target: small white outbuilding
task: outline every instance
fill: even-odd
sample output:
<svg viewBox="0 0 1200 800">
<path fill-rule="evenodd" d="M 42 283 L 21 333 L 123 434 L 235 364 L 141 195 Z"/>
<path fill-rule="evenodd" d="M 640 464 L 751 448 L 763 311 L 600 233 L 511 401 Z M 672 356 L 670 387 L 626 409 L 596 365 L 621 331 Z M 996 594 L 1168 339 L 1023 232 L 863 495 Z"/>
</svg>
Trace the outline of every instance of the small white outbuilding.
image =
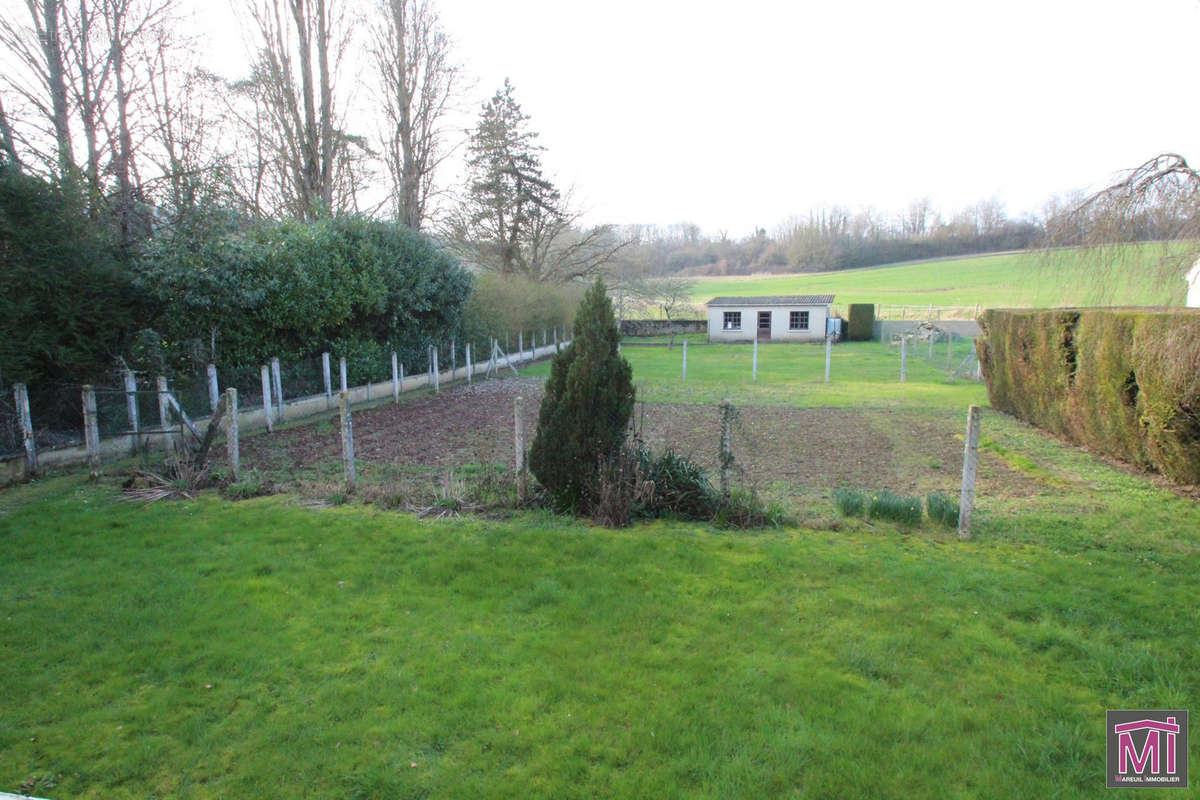
<svg viewBox="0 0 1200 800">
<path fill-rule="evenodd" d="M 793 296 L 739 297 L 715 297 L 706 304 L 708 311 L 708 339 L 713 342 L 760 341 L 824 341 L 834 295 L 798 295 Z"/>
<path fill-rule="evenodd" d="M 1186 303 L 1187 307 L 1193 307 L 1200 308 L 1200 259 L 1198 259 L 1184 278 L 1188 284 Z"/>
</svg>

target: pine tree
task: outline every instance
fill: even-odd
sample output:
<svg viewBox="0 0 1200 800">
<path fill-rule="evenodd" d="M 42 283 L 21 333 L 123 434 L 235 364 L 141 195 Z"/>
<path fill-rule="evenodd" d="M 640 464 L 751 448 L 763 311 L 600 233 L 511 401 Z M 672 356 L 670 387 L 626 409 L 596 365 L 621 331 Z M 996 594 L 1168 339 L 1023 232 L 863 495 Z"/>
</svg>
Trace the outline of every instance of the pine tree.
<svg viewBox="0 0 1200 800">
<path fill-rule="evenodd" d="M 617 353 L 619 336 L 611 304 L 602 281 L 598 279 L 585 295 L 576 316 L 573 343 L 555 357 L 540 410 L 537 430 L 530 454 L 530 468 L 560 507 L 578 509 L 586 499 L 586 493 L 601 462 L 618 452 L 623 443 L 634 403 L 631 366 Z"/>
<path fill-rule="evenodd" d="M 473 257 L 484 267 L 505 274 L 519 273 L 537 278 L 540 254 L 536 251 L 538 238 L 548 226 L 565 218 L 560 193 L 542 173 L 541 154 L 544 148 L 536 142 L 538 134 L 528 127 L 529 116 L 523 113 L 513 94 L 513 88 L 506 78 L 503 87 L 485 104 L 468 146 L 468 181 L 463 213 L 452 225 L 452 237 L 473 245 Z"/>
</svg>

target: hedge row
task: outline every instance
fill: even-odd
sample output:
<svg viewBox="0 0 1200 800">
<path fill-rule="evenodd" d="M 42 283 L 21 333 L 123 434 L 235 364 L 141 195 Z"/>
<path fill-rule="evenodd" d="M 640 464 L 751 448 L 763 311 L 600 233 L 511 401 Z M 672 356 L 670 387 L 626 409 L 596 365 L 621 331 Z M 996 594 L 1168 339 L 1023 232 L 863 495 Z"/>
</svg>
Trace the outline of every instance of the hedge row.
<svg viewBox="0 0 1200 800">
<path fill-rule="evenodd" d="M 1162 473 L 1179 482 L 1200 485 L 1200 310 L 1096 309 L 1014 310 L 986 310 L 980 321 L 983 333 L 976 345 L 992 406 L 1089 448 Z"/>
<path fill-rule="evenodd" d="M 848 314 L 847 339 L 851 341 L 867 341 L 873 338 L 874 304 L 867 304 L 859 303 L 849 305 Z"/>
</svg>

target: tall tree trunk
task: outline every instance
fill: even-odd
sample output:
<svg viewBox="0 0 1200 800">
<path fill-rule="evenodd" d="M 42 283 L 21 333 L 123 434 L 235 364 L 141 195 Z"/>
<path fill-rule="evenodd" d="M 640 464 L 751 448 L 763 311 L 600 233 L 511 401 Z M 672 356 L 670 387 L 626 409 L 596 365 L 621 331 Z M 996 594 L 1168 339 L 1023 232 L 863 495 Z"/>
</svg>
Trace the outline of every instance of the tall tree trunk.
<svg viewBox="0 0 1200 800">
<path fill-rule="evenodd" d="M 45 61 L 47 85 L 50 93 L 53 126 L 57 150 L 59 173 L 64 178 L 72 178 L 76 172 L 69 123 L 69 108 L 66 81 L 66 74 L 61 37 L 61 21 L 62 10 L 60 0 L 26 0 L 33 15 Z"/>
</svg>

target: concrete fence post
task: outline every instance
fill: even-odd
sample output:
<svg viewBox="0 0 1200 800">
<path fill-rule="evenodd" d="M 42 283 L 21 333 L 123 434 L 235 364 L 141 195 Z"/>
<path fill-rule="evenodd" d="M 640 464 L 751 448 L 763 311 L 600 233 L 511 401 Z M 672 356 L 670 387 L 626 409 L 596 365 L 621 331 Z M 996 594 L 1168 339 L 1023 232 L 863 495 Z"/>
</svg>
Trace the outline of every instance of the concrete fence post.
<svg viewBox="0 0 1200 800">
<path fill-rule="evenodd" d="M 682 380 L 686 381 L 687 375 L 687 340 L 685 339 L 682 345 Z"/>
<path fill-rule="evenodd" d="M 354 491 L 356 484 L 356 474 L 351 411 L 348 391 L 341 391 L 339 395 L 338 403 L 341 426 L 341 439 L 345 486 L 348 493 Z"/>
<path fill-rule="evenodd" d="M 404 365 L 401 361 L 399 364 L 399 387 L 401 392 L 404 392 L 405 370 Z"/>
<path fill-rule="evenodd" d="M 831 350 L 832 336 L 827 334 L 825 341 L 825 362 L 824 383 L 830 383 L 831 354 Z"/>
<path fill-rule="evenodd" d="M 965 540 L 970 538 L 977 469 L 981 408 L 976 405 L 970 405 L 968 414 L 959 508 L 958 537 Z"/>
<path fill-rule="evenodd" d="M 457 354 L 456 339 L 452 337 L 450 350 L 451 358 L 451 367 L 450 376 L 452 381 L 457 378 Z"/>
<path fill-rule="evenodd" d="M 348 392 L 347 368 L 346 359 L 343 357 L 339 357 L 339 364 L 340 392 Z"/>
<path fill-rule="evenodd" d="M 332 406 L 332 391 L 331 368 L 330 355 L 327 351 L 322 354 L 322 370 L 324 386 L 327 402 L 327 407 Z"/>
<path fill-rule="evenodd" d="M 757 381 L 758 361 L 758 339 L 756 335 L 753 341 L 752 356 L 752 380 Z"/>
<path fill-rule="evenodd" d="M 553 331 L 553 342 L 555 349 L 556 353 L 560 352 L 559 330 L 559 326 L 554 326 Z"/>
<path fill-rule="evenodd" d="M 208 391 L 210 404 L 210 411 L 215 412 L 220 399 L 220 395 L 217 369 L 214 364 L 209 363 L 206 370 L 207 374 Z"/>
<path fill-rule="evenodd" d="M 440 382 L 439 369 L 438 350 L 435 346 L 432 349 L 432 361 L 433 383 L 435 393 L 440 392 Z"/>
<path fill-rule="evenodd" d="M 391 354 L 392 385 L 393 399 L 394 402 L 398 404 L 400 391 L 400 383 L 398 363 L 398 355 L 394 350 Z"/>
<path fill-rule="evenodd" d="M 159 375 L 156 379 L 156 385 L 158 404 L 160 427 L 165 430 L 169 427 L 170 411 L 170 404 L 167 396 L 169 391 L 168 382 L 165 376 Z"/>
<path fill-rule="evenodd" d="M 468 341 L 465 346 L 466 376 L 468 384 L 472 382 L 473 368 L 471 353 L 471 345 Z"/>
<path fill-rule="evenodd" d="M 900 365 L 900 381 L 905 383 L 907 372 L 907 338 L 902 335 L 901 340 L 901 348 L 900 352 L 901 356 Z"/>
<path fill-rule="evenodd" d="M 25 458 L 25 475 L 30 476 L 37 474 L 37 460 L 36 445 L 34 437 L 27 387 L 25 383 L 16 383 L 13 388 L 14 392 L 14 400 L 22 433 L 23 447 Z"/>
<path fill-rule="evenodd" d="M 136 442 L 137 436 L 140 430 L 139 419 L 139 412 L 136 393 L 137 389 L 136 379 L 132 371 L 126 370 L 124 374 L 124 386 L 127 403 L 127 412 L 130 428 L 135 436 L 135 451 L 137 446 Z"/>
<path fill-rule="evenodd" d="M 275 400 L 275 407 L 278 420 L 282 421 L 284 414 L 284 395 L 282 385 L 280 360 L 277 358 L 271 358 L 271 369 L 274 386 Z"/>
<path fill-rule="evenodd" d="M 523 331 L 518 331 L 518 362 L 524 360 L 524 344 Z"/>
<path fill-rule="evenodd" d="M 274 414 L 272 409 L 271 388 L 270 372 L 268 366 L 264 365 L 261 368 L 261 383 L 264 413 L 264 416 L 268 432 L 273 431 L 274 423 Z"/>
<path fill-rule="evenodd" d="M 231 476 L 235 482 L 239 479 L 240 460 L 238 405 L 238 396 L 237 389 L 229 386 L 226 390 L 227 405 L 226 410 L 227 417 L 226 424 L 226 442 L 227 452 L 230 464 Z"/>
<path fill-rule="evenodd" d="M 93 385 L 83 385 L 82 390 L 82 396 L 84 427 L 84 435 L 87 453 L 90 477 L 94 479 L 100 476 L 101 455 L 100 450 L 100 440 L 95 392 Z M 159 377 L 160 381 L 165 382 L 165 378 Z M 163 427 L 166 427 L 165 421 Z"/>
<path fill-rule="evenodd" d="M 948 370 L 953 368 L 953 343 L 954 337 L 952 333 L 948 333 L 947 338 L 947 368 Z"/>
<path fill-rule="evenodd" d="M 527 495 L 527 472 L 524 422 L 523 415 L 523 397 L 519 396 L 514 399 L 514 431 L 515 465 L 517 481 L 517 488 L 518 502 L 523 503 Z"/>
</svg>

